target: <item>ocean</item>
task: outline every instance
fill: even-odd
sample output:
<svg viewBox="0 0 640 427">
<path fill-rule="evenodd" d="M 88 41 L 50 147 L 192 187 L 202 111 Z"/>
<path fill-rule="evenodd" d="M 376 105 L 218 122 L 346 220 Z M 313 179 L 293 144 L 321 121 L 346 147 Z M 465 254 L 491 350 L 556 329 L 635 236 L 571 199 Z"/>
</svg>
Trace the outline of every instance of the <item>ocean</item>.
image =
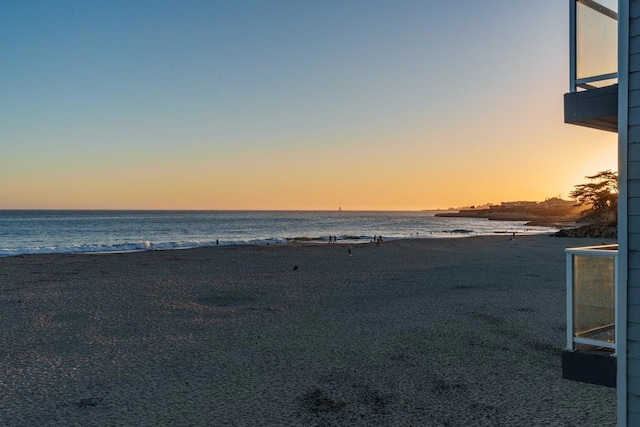
<svg viewBox="0 0 640 427">
<path fill-rule="evenodd" d="M 221 245 L 252 245 L 285 244 L 293 242 L 306 242 L 329 243 L 329 236 L 336 236 L 339 243 L 367 243 L 379 235 L 385 240 L 408 238 L 445 238 L 512 233 L 549 233 L 555 229 L 544 227 L 526 227 L 524 222 L 498 221 L 470 218 L 437 218 L 434 212 L 381 212 L 243 211 L 56 211 L 34 210 L 0 210 L 0 257 L 30 254 L 63 253 L 116 252 L 176 249 Z"/>
</svg>

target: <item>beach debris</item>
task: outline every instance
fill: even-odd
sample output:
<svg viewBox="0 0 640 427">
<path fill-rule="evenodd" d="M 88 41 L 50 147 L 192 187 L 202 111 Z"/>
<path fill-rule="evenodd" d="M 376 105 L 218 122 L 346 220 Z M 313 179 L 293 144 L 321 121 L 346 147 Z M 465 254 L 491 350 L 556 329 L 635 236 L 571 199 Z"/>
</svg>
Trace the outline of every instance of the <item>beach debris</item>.
<svg viewBox="0 0 640 427">
<path fill-rule="evenodd" d="M 302 406 L 307 412 L 315 414 L 324 413 L 337 413 L 343 410 L 346 406 L 346 402 L 335 398 L 325 391 L 320 389 L 316 389 L 305 394 L 302 398 L 301 402 Z"/>
<path fill-rule="evenodd" d="M 75 404 L 78 408 L 93 407 L 97 406 L 99 402 L 99 399 L 93 398 L 83 398 L 85 399 L 81 399 L 77 402 Z"/>
<path fill-rule="evenodd" d="M 232 292 L 220 293 L 214 295 L 204 296 L 194 301 L 197 302 L 196 303 L 213 307 L 233 307 L 246 306 L 256 301 L 256 297 L 250 294 L 241 292 Z"/>
</svg>

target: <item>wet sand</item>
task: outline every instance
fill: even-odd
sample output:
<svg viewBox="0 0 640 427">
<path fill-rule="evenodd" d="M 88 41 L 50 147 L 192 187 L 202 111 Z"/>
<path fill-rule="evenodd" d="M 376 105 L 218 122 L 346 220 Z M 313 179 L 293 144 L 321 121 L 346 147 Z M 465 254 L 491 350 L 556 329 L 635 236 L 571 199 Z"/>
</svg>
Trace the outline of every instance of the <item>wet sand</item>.
<svg viewBox="0 0 640 427">
<path fill-rule="evenodd" d="M 473 238 L 408 240 L 354 246 L 349 257 L 346 245 L 308 245 L 227 247 L 101 255 L 47 255 L 0 258 L 0 426 L 96 425 L 176 426 L 259 425 L 573 426 L 615 426 L 615 390 L 561 379 L 560 353 L 565 341 L 565 247 L 607 243 L 611 240 L 502 236 Z"/>
</svg>

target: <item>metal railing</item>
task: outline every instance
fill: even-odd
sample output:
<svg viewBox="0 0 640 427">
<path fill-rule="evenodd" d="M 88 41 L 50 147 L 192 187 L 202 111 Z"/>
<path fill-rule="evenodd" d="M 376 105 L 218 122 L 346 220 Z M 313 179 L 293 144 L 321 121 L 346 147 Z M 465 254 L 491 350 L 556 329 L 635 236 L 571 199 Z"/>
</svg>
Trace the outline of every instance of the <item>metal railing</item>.
<svg viewBox="0 0 640 427">
<path fill-rule="evenodd" d="M 610 0 L 570 0 L 570 91 L 587 90 L 616 84 L 618 76 L 617 69 L 617 31 L 618 25 L 617 2 Z"/>
<path fill-rule="evenodd" d="M 617 319 L 616 290 L 618 244 L 566 249 L 567 287 L 567 349 L 574 350 L 579 346 L 603 347 L 615 350 L 616 346 L 615 327 Z"/>
</svg>

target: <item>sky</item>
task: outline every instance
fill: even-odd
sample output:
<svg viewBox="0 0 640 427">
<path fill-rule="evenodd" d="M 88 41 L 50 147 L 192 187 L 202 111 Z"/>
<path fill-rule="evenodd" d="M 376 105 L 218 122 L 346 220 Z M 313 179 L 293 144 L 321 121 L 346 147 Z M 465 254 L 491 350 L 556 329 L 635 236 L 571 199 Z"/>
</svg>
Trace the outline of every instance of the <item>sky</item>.
<svg viewBox="0 0 640 427">
<path fill-rule="evenodd" d="M 538 200 L 567 195 L 586 176 L 606 169 L 617 170 L 617 134 L 563 124 L 563 94 L 569 90 L 568 2 L 555 0 L 474 0 L 162 1 L 60 1 L 2 0 L 0 8 L 0 209 L 164 209 L 299 210 L 420 210 L 519 200 Z"/>
</svg>

